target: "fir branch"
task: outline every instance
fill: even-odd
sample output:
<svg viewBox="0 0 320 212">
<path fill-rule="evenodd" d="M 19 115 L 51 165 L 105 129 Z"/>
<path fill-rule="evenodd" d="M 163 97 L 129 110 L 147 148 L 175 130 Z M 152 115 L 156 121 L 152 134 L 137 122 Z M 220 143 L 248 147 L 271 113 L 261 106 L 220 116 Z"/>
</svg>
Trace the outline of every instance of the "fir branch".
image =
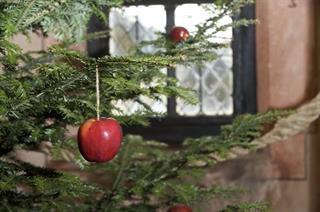
<svg viewBox="0 0 320 212">
<path fill-rule="evenodd" d="M 84 64 L 89 64 L 87 65 L 92 66 L 95 64 L 101 67 L 126 67 L 129 65 L 147 66 L 160 68 L 162 67 L 173 66 L 175 61 L 177 60 L 177 57 L 169 56 L 137 56 L 133 55 L 129 56 L 106 56 L 96 59 L 88 57 L 76 51 L 66 49 L 58 46 L 50 47 L 50 52 L 55 55 L 58 55 L 74 59 Z"/>
<path fill-rule="evenodd" d="M 21 24 L 25 19 L 26 16 L 30 11 L 32 7 L 36 1 L 37 0 L 33 0 L 30 2 L 28 2 L 27 6 L 26 6 L 21 15 L 18 19 L 16 23 L 16 28 L 17 26 L 18 30 Z"/>
<path fill-rule="evenodd" d="M 97 63 L 101 65 L 114 66 L 120 66 L 118 65 L 125 66 L 131 64 L 143 65 L 150 66 L 154 66 L 161 67 L 172 66 L 172 64 L 176 59 L 176 57 L 168 56 L 147 56 L 143 57 L 139 56 L 130 56 L 124 57 L 126 56 L 114 57 L 110 56 L 106 56 L 102 58 L 98 58 Z"/>
<path fill-rule="evenodd" d="M 220 155 L 221 157 L 225 157 L 230 150 L 236 146 L 239 146 L 251 149 L 255 147 L 250 145 L 250 143 L 254 138 L 259 136 L 259 134 L 252 135 L 251 131 L 257 131 L 262 132 L 263 130 L 262 126 L 268 123 L 272 123 L 281 117 L 288 115 L 288 112 L 275 111 L 259 115 L 246 115 L 239 118 L 229 127 L 222 130 L 226 130 L 221 136 L 213 137 L 207 137 L 196 139 L 188 139 L 183 149 L 170 156 L 170 159 L 157 160 L 150 162 L 152 164 L 152 168 L 146 170 L 142 176 L 140 175 L 135 178 L 136 185 L 131 188 L 128 193 L 136 194 L 137 187 L 141 187 L 144 198 L 147 198 L 147 194 L 151 193 L 157 184 L 179 177 L 180 170 L 188 168 L 189 156 L 198 155 L 207 155 L 208 158 L 213 153 Z M 240 137 L 242 142 L 238 142 L 238 136 L 241 131 Z M 244 139 L 246 133 L 248 137 Z M 223 139 L 227 137 L 227 142 Z M 142 166 L 147 166 L 143 162 Z M 142 170 L 140 166 L 136 168 Z M 211 158 L 211 160 L 216 160 L 215 158 Z M 126 172 L 131 173 L 128 169 Z M 242 127 L 242 131 L 238 129 Z"/>
<path fill-rule="evenodd" d="M 128 156 L 130 148 L 130 143 L 126 143 L 124 146 L 123 154 L 121 155 L 120 162 L 117 175 L 115 179 L 110 192 L 105 193 L 103 197 L 98 201 L 94 210 L 95 211 L 100 211 L 102 208 L 103 204 L 105 204 L 105 208 L 107 212 L 109 210 L 112 204 L 112 200 L 116 194 L 116 193 L 118 190 L 118 186 L 120 186 L 120 184 L 122 177 L 124 171 L 127 165 L 127 163 L 129 160 Z"/>
<path fill-rule="evenodd" d="M 93 13 L 97 14 L 105 21 L 107 17 L 103 13 L 103 7 L 118 6 L 122 4 L 122 0 L 99 1 L 79 0 L 20 0 L 16 2 L 8 2 L 0 6 L 0 64 L 4 72 L 1 76 L 0 91 L 0 154 L 4 154 L 18 145 L 23 146 L 33 145 L 41 141 L 49 141 L 58 144 L 65 140 L 66 124 L 76 124 L 95 114 L 94 70 L 97 64 L 101 70 L 101 86 L 102 90 L 101 101 L 103 107 L 101 113 L 111 116 L 114 110 L 121 111 L 112 102 L 119 100 L 132 100 L 139 103 L 142 109 L 129 116 L 118 116 L 117 118 L 128 123 L 141 121 L 143 116 L 153 114 L 150 107 L 141 100 L 141 95 L 157 100 L 160 95 L 177 95 L 192 103 L 190 90 L 177 86 L 177 82 L 159 71 L 160 68 L 172 67 L 177 63 L 195 63 L 214 59 L 219 56 L 212 50 L 226 47 L 227 43 L 211 42 L 207 40 L 211 33 L 222 31 L 231 26 L 243 26 L 252 22 L 244 20 L 221 26 L 216 23 L 221 17 L 238 12 L 249 0 L 214 1 L 222 13 L 216 13 L 210 21 L 198 27 L 198 31 L 184 45 L 177 45 L 169 41 L 164 33 L 154 44 L 158 48 L 154 55 L 143 55 L 143 51 L 136 50 L 137 55 L 118 57 L 107 56 L 98 59 L 90 58 L 86 55 L 65 48 L 72 43 L 99 36 L 106 32 L 85 36 L 86 24 Z M 191 204 L 199 196 L 228 194 L 227 190 L 219 189 L 205 189 L 185 181 L 182 172 L 197 167 L 194 162 L 201 159 L 208 163 L 212 154 L 224 159 L 228 158 L 234 147 L 252 149 L 255 145 L 250 142 L 263 133 L 263 125 L 273 121 L 282 115 L 270 113 L 256 116 L 248 115 L 235 119 L 234 124 L 223 128 L 221 135 L 186 140 L 182 149 L 173 152 L 167 146 L 156 142 L 146 142 L 140 137 L 128 136 L 118 156 L 106 166 L 82 163 L 84 170 L 106 170 L 117 175 L 112 188 L 104 188 L 103 196 L 95 207 L 102 209 L 104 205 L 111 211 L 123 211 L 129 208 L 145 210 L 153 210 L 174 201 L 183 201 Z M 29 164 L 20 163 L 14 164 L 0 161 L 0 176 L 5 182 L 0 184 L 1 207 L 17 209 L 26 208 L 36 210 L 55 210 L 59 211 L 76 210 L 89 210 L 96 203 L 95 194 L 102 191 L 95 186 L 84 184 L 77 178 L 46 169 L 33 167 Z M 27 33 L 31 30 L 38 30 L 44 33 L 52 33 L 63 42 L 58 46 L 52 47 L 49 52 L 39 52 L 42 57 L 36 58 L 29 53 L 23 55 L 17 46 L 8 41 L 11 36 L 17 33 Z M 159 196 L 157 204 L 153 201 L 157 188 L 172 190 L 169 196 Z M 30 186 L 33 192 L 19 193 L 14 188 L 20 182 Z M 69 150 L 76 149 L 75 143 L 68 145 Z M 211 158 L 212 162 L 219 162 L 217 158 Z M 25 65 L 18 65 L 22 60 Z M 124 204 L 129 201 L 129 205 Z"/>
<path fill-rule="evenodd" d="M 181 170 L 189 169 L 189 165 L 191 156 L 206 155 L 207 158 L 213 153 L 220 155 L 221 157 L 225 157 L 230 150 L 236 146 L 238 146 L 250 149 L 255 147 L 249 144 L 254 138 L 260 136 L 257 132 L 252 134 L 253 131 L 263 133 L 263 126 L 267 123 L 272 123 L 279 118 L 288 115 L 287 111 L 283 112 L 277 111 L 272 111 L 267 113 L 259 115 L 245 115 L 235 120 L 233 124 L 228 127 L 224 128 L 221 136 L 211 137 L 207 137 L 196 139 L 189 139 L 188 141 L 189 145 L 185 145 L 184 149 L 177 151 L 169 157 L 160 158 L 156 157 L 155 159 L 150 158 L 146 155 L 148 162 L 136 160 L 125 168 L 126 175 L 125 179 L 132 181 L 135 183 L 132 187 L 123 186 L 117 189 L 118 193 L 123 195 L 122 192 L 128 197 L 138 196 L 142 202 L 149 202 L 152 195 L 158 190 L 157 185 L 164 184 L 180 179 Z M 201 192 L 201 189 L 194 187 L 188 187 L 191 185 L 185 184 L 181 184 L 189 192 L 194 193 Z M 188 198 L 178 199 L 180 202 L 184 201 L 191 204 L 193 197 Z M 220 190 L 214 190 L 207 191 L 212 195 Z M 169 198 L 173 200 L 175 199 L 171 196 L 162 196 L 162 198 Z M 112 205 L 113 200 L 108 198 L 108 204 Z M 220 195 L 224 193 L 227 194 L 226 190 L 221 190 Z M 181 194 L 177 194 L 178 198 L 182 198 Z M 138 176 L 136 170 L 141 170 Z M 137 142 L 136 138 L 132 138 L 134 142 Z M 136 153 L 139 153 L 140 149 L 136 149 Z M 146 149 L 141 149 L 142 153 L 146 151 Z M 247 134 L 247 139 L 243 136 Z M 176 192 L 179 192 L 179 188 L 177 188 Z M 240 142 L 238 139 L 240 134 Z M 215 160 L 215 158 L 211 158 L 211 160 Z"/>
<path fill-rule="evenodd" d="M 258 202 L 254 203 L 243 203 L 236 205 L 229 205 L 224 209 L 220 211 L 222 212 L 269 212 L 271 211 L 269 207 L 270 207 L 269 204 L 268 204 L 264 202 Z"/>
<path fill-rule="evenodd" d="M 44 95 L 52 93 L 55 90 L 62 90 L 80 80 L 84 78 L 87 75 L 81 74 L 71 80 L 67 79 L 69 80 L 63 81 L 60 85 L 53 87 L 55 88 L 49 88 L 45 90 L 44 90 L 37 94 L 29 98 L 25 98 L 19 103 L 15 105 L 7 111 L 4 115 L 5 116 L 6 116 L 11 113 L 13 114 L 22 107 L 28 106 L 24 109 L 26 109 L 33 106 L 32 104 L 29 104 L 33 101 L 43 96 Z M 26 96 L 24 89 L 21 86 L 15 91 L 22 94 L 16 94 L 19 96 Z M 17 117 L 18 119 L 21 117 Z"/>
<path fill-rule="evenodd" d="M 201 65 L 205 62 L 212 61 L 219 57 L 215 50 L 228 47 L 230 45 L 230 41 L 212 41 L 212 38 L 216 38 L 218 33 L 223 32 L 229 29 L 238 27 L 251 25 L 257 22 L 253 20 L 240 19 L 240 20 L 235 19 L 229 23 L 219 24 L 223 18 L 236 16 L 240 11 L 240 9 L 249 4 L 253 4 L 253 0 L 243 0 L 239 1 L 228 1 L 221 3 L 216 3 L 207 8 L 212 15 L 206 20 L 196 26 L 197 30 L 184 42 L 179 44 L 172 42 L 166 33 L 158 33 L 158 39 L 151 41 L 144 41 L 139 44 L 133 52 L 136 54 L 145 55 L 150 53 L 144 53 L 143 49 L 148 46 L 152 46 L 155 50 L 151 55 L 170 55 L 177 58 L 176 63 L 186 65 L 192 65 L 194 64 Z"/>
</svg>

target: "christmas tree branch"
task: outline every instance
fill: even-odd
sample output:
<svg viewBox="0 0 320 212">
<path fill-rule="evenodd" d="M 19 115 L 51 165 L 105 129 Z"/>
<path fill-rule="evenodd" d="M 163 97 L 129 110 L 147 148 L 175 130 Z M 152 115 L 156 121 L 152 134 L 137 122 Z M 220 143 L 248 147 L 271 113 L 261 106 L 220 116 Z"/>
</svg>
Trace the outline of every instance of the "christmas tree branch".
<svg viewBox="0 0 320 212">
<path fill-rule="evenodd" d="M 97 203 L 95 208 L 94 211 L 100 211 L 102 208 L 103 204 L 106 204 L 104 208 L 105 208 L 107 212 L 110 208 L 112 203 L 112 198 L 118 193 L 116 193 L 120 184 L 123 174 L 124 171 L 130 158 L 128 155 L 130 151 L 130 143 L 125 143 L 123 152 L 120 157 L 119 169 L 113 184 L 110 192 L 108 192 L 105 194 L 103 196 Z"/>
<path fill-rule="evenodd" d="M 142 176 L 140 174 L 135 180 L 137 185 L 132 187 L 127 193 L 132 194 L 136 194 L 137 186 L 140 185 L 144 195 L 142 198 L 147 198 L 148 194 L 152 195 L 155 186 L 162 182 L 165 182 L 174 179 L 179 178 L 180 171 L 184 169 L 188 169 L 193 162 L 199 160 L 198 158 L 206 158 L 205 163 L 219 162 L 221 158 L 225 159 L 230 158 L 231 154 L 229 154 L 235 147 L 239 147 L 247 149 L 254 149 L 254 145 L 251 143 L 254 138 L 259 137 L 262 133 L 264 124 L 272 123 L 281 117 L 287 116 L 290 112 L 273 111 L 264 114 L 256 115 L 247 115 L 238 117 L 233 124 L 223 128 L 222 136 L 212 137 L 205 137 L 197 139 L 188 139 L 185 144 L 184 148 L 173 154 L 169 158 L 164 158 L 161 160 L 152 161 L 153 168 L 147 170 Z M 142 170 L 142 166 L 146 166 L 146 164 L 142 162 L 141 166 L 135 167 Z M 136 161 L 134 166 L 137 166 Z M 214 154 L 213 157 L 210 155 Z"/>
<path fill-rule="evenodd" d="M 25 21 L 26 15 L 28 14 L 31 9 L 33 5 L 36 1 L 37 0 L 32 0 L 32 1 L 28 3 L 28 4 L 23 11 L 21 15 L 17 21 L 16 24 L 17 29 L 19 29 L 20 26 L 23 21 Z"/>
<path fill-rule="evenodd" d="M 104 171 L 116 176 L 112 187 L 98 189 L 95 184 L 88 185 L 75 177 L 55 172 L 56 176 L 51 176 L 47 169 L 30 167 L 22 163 L 13 164 L 1 163 L 0 176 L 3 180 L 0 184 L 0 207 L 16 209 L 67 211 L 71 209 L 80 211 L 97 210 L 123 211 L 133 209 L 137 211 L 151 211 L 176 202 L 191 203 L 202 197 L 203 193 L 216 194 L 219 190 L 206 190 L 185 180 L 183 172 L 189 171 L 188 175 L 199 173 L 197 161 L 208 163 L 220 161 L 217 157 L 227 159 L 235 147 L 250 149 L 255 146 L 250 142 L 261 135 L 263 130 L 262 125 L 276 119 L 273 114 L 268 114 L 260 119 L 255 116 L 245 116 L 235 120 L 234 125 L 224 128 L 221 136 L 192 139 L 185 142 L 183 148 L 178 151 L 173 151 L 157 142 L 147 142 L 140 138 L 128 136 L 118 156 L 106 165 L 84 163 L 74 140 L 66 140 L 66 126 L 78 124 L 85 119 L 96 116 L 94 71 L 97 64 L 99 67 L 101 94 L 101 114 L 105 116 L 113 116 L 124 122 L 131 123 L 144 115 L 150 115 L 152 108 L 139 98 L 143 96 L 158 101 L 161 95 L 179 96 L 192 103 L 189 90 L 178 86 L 178 81 L 166 76 L 159 69 L 173 66 L 177 63 L 199 63 L 217 58 L 218 54 L 212 50 L 227 46 L 223 43 L 206 41 L 211 32 L 223 31 L 232 24 L 220 26 L 215 22 L 226 15 L 233 14 L 250 0 L 214 1 L 224 13 L 216 12 L 211 20 L 198 28 L 198 32 L 184 43 L 172 43 L 164 33 L 155 43 L 155 47 L 159 47 L 154 55 L 144 55 L 142 50 L 139 54 L 120 57 L 108 56 L 95 59 L 81 53 L 67 49 L 68 45 L 95 37 L 103 36 L 104 32 L 86 36 L 87 26 L 90 17 L 95 13 L 105 21 L 108 16 L 103 13 L 106 7 L 119 6 L 123 0 L 94 1 L 86 0 L 21 0 L 6 2 L 0 6 L 0 65 L 2 72 L 0 87 L 0 154 L 16 147 L 33 147 L 41 141 L 50 141 L 56 150 L 65 147 L 75 151 L 75 157 L 84 169 Z M 40 56 L 29 53 L 23 54 L 17 46 L 8 41 L 12 35 L 19 33 L 27 34 L 32 31 L 39 31 L 45 35 L 53 35 L 62 42 L 59 46 L 52 47 L 49 52 L 39 52 Z M 130 116 L 122 114 L 114 115 L 122 109 L 114 103 L 118 101 L 132 100 L 144 108 Z M 18 192 L 20 183 L 29 187 L 23 196 Z M 248 23 L 239 21 L 236 26 Z M 102 194 L 102 198 L 97 198 L 97 194 Z"/>
<path fill-rule="evenodd" d="M 161 68 L 162 67 L 172 66 L 177 59 L 177 57 L 167 56 L 155 56 L 151 55 L 147 56 L 138 56 L 134 55 L 124 56 L 106 56 L 98 58 L 99 59 L 90 58 L 78 52 L 56 46 L 50 49 L 50 52 L 55 55 L 63 56 L 67 58 L 71 58 L 82 63 L 83 65 L 88 64 L 89 66 L 93 66 L 93 64 L 97 64 L 100 67 L 108 66 L 109 67 L 117 67 L 121 66 L 126 67 L 129 65 L 149 66 Z"/>
</svg>

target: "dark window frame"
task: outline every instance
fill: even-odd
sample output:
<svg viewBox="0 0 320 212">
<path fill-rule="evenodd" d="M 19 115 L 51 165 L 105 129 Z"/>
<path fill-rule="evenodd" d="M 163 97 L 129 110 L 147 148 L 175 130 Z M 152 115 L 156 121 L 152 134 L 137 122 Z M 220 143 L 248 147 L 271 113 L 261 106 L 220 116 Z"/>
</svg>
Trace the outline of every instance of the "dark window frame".
<svg viewBox="0 0 320 212">
<path fill-rule="evenodd" d="M 123 128 L 125 133 L 139 134 L 148 139 L 153 139 L 163 141 L 170 143 L 178 143 L 187 137 L 198 137 L 206 135 L 211 135 L 218 134 L 221 126 L 230 123 L 235 116 L 245 113 L 256 113 L 256 65 L 255 42 L 255 26 L 241 27 L 233 29 L 232 51 L 233 49 L 233 89 L 234 113 L 229 116 L 179 116 L 175 114 L 161 118 L 150 118 L 151 125 L 147 127 L 137 126 L 127 126 Z M 173 20 L 174 10 L 175 6 L 184 3 L 211 3 L 213 0 L 200 0 L 195 2 L 194 0 L 141 0 L 127 5 L 149 5 L 160 4 L 166 6 L 167 16 L 167 23 L 166 30 L 169 31 L 174 24 Z M 88 42 L 88 51 L 89 55 L 96 57 L 108 54 L 109 44 L 108 37 L 102 39 Z M 251 19 L 255 18 L 255 11 L 254 4 L 243 8 L 238 16 L 232 18 L 236 19 L 247 18 Z M 106 25 L 101 23 L 97 18 L 93 17 L 90 21 L 88 31 L 93 32 L 107 29 Z M 175 110 L 175 102 L 174 98 L 168 98 L 168 112 Z M 168 71 L 169 76 L 175 76 L 175 71 Z"/>
</svg>

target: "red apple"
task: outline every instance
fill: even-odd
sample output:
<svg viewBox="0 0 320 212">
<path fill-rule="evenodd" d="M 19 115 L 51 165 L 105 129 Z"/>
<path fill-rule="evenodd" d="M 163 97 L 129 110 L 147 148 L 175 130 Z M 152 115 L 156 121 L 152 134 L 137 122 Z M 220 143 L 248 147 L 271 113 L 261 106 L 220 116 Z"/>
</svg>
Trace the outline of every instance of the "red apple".
<svg viewBox="0 0 320 212">
<path fill-rule="evenodd" d="M 192 209 L 189 207 L 185 205 L 181 204 L 177 205 L 176 205 L 170 208 L 167 212 L 192 212 Z"/>
<path fill-rule="evenodd" d="M 78 143 L 79 149 L 83 157 L 87 160 L 91 162 L 104 162 L 112 160 L 119 150 L 121 145 L 122 137 L 122 129 L 119 123 L 115 119 L 109 118 L 102 118 L 98 120 L 96 119 L 89 119 L 84 122 L 79 128 L 78 133 Z"/>
<path fill-rule="evenodd" d="M 187 29 L 183 27 L 176 26 L 174 27 L 170 30 L 169 35 L 170 39 L 175 42 L 179 42 L 186 41 L 189 37 L 189 33 Z"/>
</svg>

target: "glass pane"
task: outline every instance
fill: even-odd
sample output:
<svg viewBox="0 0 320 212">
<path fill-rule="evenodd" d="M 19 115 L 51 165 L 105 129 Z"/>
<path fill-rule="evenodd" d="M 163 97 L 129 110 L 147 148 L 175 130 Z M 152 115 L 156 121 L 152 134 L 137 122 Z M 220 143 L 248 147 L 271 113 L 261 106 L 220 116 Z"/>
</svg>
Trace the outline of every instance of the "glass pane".
<svg viewBox="0 0 320 212">
<path fill-rule="evenodd" d="M 131 49 L 136 46 L 136 44 L 144 40 L 153 40 L 156 36 L 155 32 L 165 31 L 166 17 L 164 6 L 156 5 L 152 6 L 135 6 L 125 7 L 121 9 L 112 9 L 110 12 L 109 23 L 111 31 L 110 46 L 110 55 L 128 55 Z M 167 110 L 167 100 L 164 96 L 159 98 L 163 101 L 156 101 L 146 97 L 141 97 L 140 100 L 148 105 L 156 112 L 165 113 Z M 113 103 L 126 114 L 129 115 L 141 109 L 142 109 L 141 105 L 133 101 L 118 101 Z M 153 47 L 148 47 L 143 50 L 150 53 L 154 51 Z M 165 73 L 167 70 L 160 70 Z"/>
<path fill-rule="evenodd" d="M 200 81 L 199 68 L 198 70 L 196 66 L 185 67 L 187 66 L 178 65 L 176 68 L 176 76 L 179 81 L 180 85 L 184 87 L 190 88 L 195 91 L 194 95 L 199 101 L 200 87 Z M 183 101 L 181 99 L 177 99 L 177 105 L 176 109 L 178 114 L 184 116 L 193 116 L 199 114 L 200 110 L 200 104 L 194 105 L 187 104 Z"/>
<path fill-rule="evenodd" d="M 233 89 L 232 56 L 232 48 L 225 48 L 227 49 L 222 49 L 217 52 L 222 57 L 215 61 L 209 62 L 202 67 L 181 67 L 177 68 L 176 73 L 178 79 L 182 85 L 190 88 L 195 89 L 195 93 L 198 94 L 199 104 L 195 106 L 186 105 L 184 102 L 177 100 L 177 104 L 176 109 L 178 114 L 183 116 L 186 115 L 231 115 L 233 112 L 233 98 L 232 93 Z M 175 13 L 175 22 L 177 26 L 182 26 L 186 28 L 191 32 L 196 30 L 195 24 L 203 23 L 211 14 L 204 8 L 208 5 L 184 4 L 177 7 Z M 219 33 L 211 40 L 218 42 L 224 42 L 232 39 L 232 29 L 228 29 L 227 31 Z M 230 23 L 232 20 L 228 16 L 222 20 L 223 24 Z"/>
<path fill-rule="evenodd" d="M 206 63 L 202 69 L 201 88 L 202 106 L 202 110 L 203 114 L 208 115 L 231 115 L 233 112 L 233 100 L 232 96 L 233 86 L 233 75 L 231 70 L 232 66 L 232 61 L 231 52 L 229 49 L 225 49 L 221 54 L 224 56 L 215 61 L 210 62 Z"/>
<path fill-rule="evenodd" d="M 155 32 L 161 31 L 165 32 L 166 16 L 164 6 L 158 6 L 134 6 L 126 7 L 119 9 L 111 9 L 109 17 L 109 24 L 111 29 L 110 50 L 110 54 L 115 55 L 127 55 L 131 49 L 138 43 L 144 40 L 151 40 L 155 39 Z M 154 50 L 150 48 L 145 50 L 147 52 L 151 52 Z"/>
</svg>

